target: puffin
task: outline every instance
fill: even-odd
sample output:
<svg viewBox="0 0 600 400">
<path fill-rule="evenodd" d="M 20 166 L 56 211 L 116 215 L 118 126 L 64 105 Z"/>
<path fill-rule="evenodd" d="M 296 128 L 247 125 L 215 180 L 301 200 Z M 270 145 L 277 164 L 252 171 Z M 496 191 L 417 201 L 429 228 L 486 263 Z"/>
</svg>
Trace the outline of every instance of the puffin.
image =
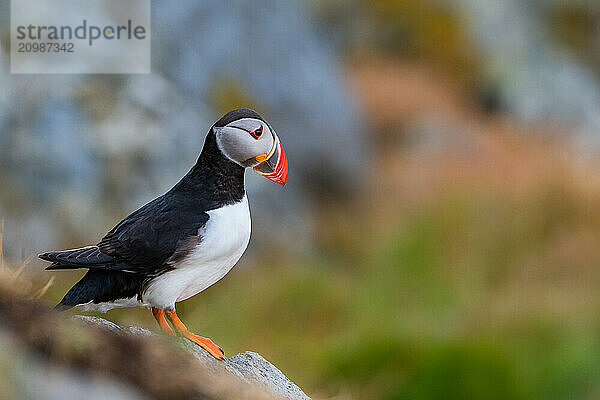
<svg viewBox="0 0 600 400">
<path fill-rule="evenodd" d="M 225 358 L 222 349 L 209 339 L 190 332 L 177 315 L 176 304 L 203 291 L 224 277 L 240 259 L 250 241 L 251 221 L 244 179 L 246 169 L 251 167 L 257 173 L 284 187 L 288 172 L 288 161 L 278 136 L 270 124 L 254 110 L 243 108 L 230 111 L 217 121 L 209 130 L 197 162 L 179 182 L 163 195 L 151 201 L 129 215 L 108 232 L 97 244 L 69 250 L 47 252 L 39 255 L 41 259 L 53 263 L 45 270 L 87 269 L 86 274 L 66 294 L 54 309 L 61 311 L 77 306 L 103 311 L 117 307 L 133 307 L 138 306 L 150 308 L 163 334 L 182 336 L 202 347 L 218 360 Z"/>
</svg>

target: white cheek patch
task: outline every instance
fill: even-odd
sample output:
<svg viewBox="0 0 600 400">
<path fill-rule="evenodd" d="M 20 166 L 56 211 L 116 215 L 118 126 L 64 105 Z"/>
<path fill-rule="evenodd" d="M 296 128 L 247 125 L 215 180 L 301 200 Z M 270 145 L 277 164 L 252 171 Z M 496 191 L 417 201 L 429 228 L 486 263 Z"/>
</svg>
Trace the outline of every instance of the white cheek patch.
<svg viewBox="0 0 600 400">
<path fill-rule="evenodd" d="M 261 154 L 267 154 L 271 149 L 273 142 L 273 136 L 265 122 L 260 125 L 255 123 L 246 127 L 228 126 L 221 128 L 215 128 L 215 132 L 219 149 L 230 159 L 243 167 L 253 166 L 258 163 L 253 158 Z M 262 125 L 263 130 L 262 135 L 257 139 L 252 136 L 251 132 L 257 129 Z M 249 128 L 255 128 L 250 132 Z M 239 123 L 239 121 L 235 121 L 234 123 Z"/>
</svg>

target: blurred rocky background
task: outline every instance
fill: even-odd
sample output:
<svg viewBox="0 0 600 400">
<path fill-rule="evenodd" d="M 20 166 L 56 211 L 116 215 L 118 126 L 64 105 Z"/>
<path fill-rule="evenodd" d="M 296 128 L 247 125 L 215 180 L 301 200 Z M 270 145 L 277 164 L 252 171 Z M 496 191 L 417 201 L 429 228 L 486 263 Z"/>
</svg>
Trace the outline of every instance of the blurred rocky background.
<svg viewBox="0 0 600 400">
<path fill-rule="evenodd" d="M 0 79 L 0 212 L 4 220 L 4 262 L 23 269 L 41 287 L 51 278 L 38 261 L 27 262 L 27 256 L 52 247 L 73 247 L 96 241 L 124 215 L 171 187 L 194 163 L 209 125 L 229 108 L 251 106 L 267 117 L 283 139 L 290 162 L 290 176 L 285 191 L 250 173 L 248 179 L 254 231 L 250 254 L 221 282 L 180 306 L 186 322 L 233 354 L 248 349 L 261 353 L 314 398 L 367 399 L 590 399 L 600 397 L 600 174 L 600 3 L 591 1 L 525 0 L 357 0 L 153 2 L 153 74 L 145 76 L 21 76 L 8 74 L 8 3 L 0 1 L 2 57 Z M 82 272 L 59 272 L 42 299 L 54 304 Z M 153 327 L 152 316 L 145 310 L 110 311 L 106 316 L 115 322 Z"/>
</svg>

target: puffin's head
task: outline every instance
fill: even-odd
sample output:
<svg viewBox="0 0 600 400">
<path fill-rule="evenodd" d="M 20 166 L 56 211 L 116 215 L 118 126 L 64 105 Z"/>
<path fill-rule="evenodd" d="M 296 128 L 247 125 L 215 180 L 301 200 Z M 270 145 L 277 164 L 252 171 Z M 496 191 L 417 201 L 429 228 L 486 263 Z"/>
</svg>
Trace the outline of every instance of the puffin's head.
<svg viewBox="0 0 600 400">
<path fill-rule="evenodd" d="M 231 111 L 222 117 L 213 127 L 217 145 L 222 153 L 228 158 L 242 167 L 252 167 L 259 174 L 283 186 L 286 182 L 288 171 L 288 162 L 278 136 L 268 123 L 257 113 L 250 109 L 241 108 Z"/>
</svg>

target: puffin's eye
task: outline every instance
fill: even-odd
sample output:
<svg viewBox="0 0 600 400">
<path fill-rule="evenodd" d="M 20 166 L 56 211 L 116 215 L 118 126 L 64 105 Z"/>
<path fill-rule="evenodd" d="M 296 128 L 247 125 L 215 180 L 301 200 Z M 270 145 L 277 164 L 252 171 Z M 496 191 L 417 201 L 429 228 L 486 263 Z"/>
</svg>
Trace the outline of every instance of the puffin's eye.
<svg viewBox="0 0 600 400">
<path fill-rule="evenodd" d="M 252 132 L 249 133 L 256 139 L 260 138 L 263 132 L 263 129 L 262 124 L 259 128 Z"/>
</svg>

